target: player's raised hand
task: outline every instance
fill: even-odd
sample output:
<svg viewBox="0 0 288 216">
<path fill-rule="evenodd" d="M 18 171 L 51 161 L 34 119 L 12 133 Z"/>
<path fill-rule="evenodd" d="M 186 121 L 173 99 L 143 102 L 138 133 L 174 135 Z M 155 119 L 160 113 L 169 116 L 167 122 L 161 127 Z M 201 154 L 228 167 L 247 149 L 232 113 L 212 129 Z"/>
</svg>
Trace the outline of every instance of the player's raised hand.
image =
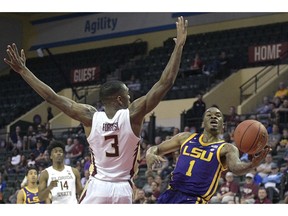
<svg viewBox="0 0 288 216">
<path fill-rule="evenodd" d="M 8 59 L 6 58 L 4 58 L 4 62 L 8 64 L 15 72 L 21 73 L 26 66 L 25 67 L 26 61 L 26 59 L 25 54 L 23 48 L 21 51 L 21 57 L 19 54 L 17 47 L 15 43 L 11 44 L 13 45 L 8 45 L 6 51 L 8 55 Z"/>
<path fill-rule="evenodd" d="M 178 16 L 178 21 L 176 22 L 177 32 L 177 37 L 172 39 L 174 40 L 176 44 L 178 44 L 182 46 L 184 46 L 187 36 L 188 20 L 184 20 L 184 19 L 181 15 L 179 18 Z"/>
</svg>

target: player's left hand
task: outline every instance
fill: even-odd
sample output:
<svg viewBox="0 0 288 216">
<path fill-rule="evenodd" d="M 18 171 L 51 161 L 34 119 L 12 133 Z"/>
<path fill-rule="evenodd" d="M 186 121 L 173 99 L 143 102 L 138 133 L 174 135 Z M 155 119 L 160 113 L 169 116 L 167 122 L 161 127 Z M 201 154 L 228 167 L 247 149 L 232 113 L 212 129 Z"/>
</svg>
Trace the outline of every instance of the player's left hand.
<svg viewBox="0 0 288 216">
<path fill-rule="evenodd" d="M 263 149 L 263 150 L 258 153 L 253 155 L 251 161 L 253 167 L 256 167 L 260 165 L 263 160 L 271 150 L 272 150 L 270 146 L 266 145 Z"/>
<path fill-rule="evenodd" d="M 158 155 L 152 154 L 148 154 L 147 156 L 146 154 L 146 158 L 147 168 L 150 170 L 152 170 L 158 167 L 163 163 L 161 162 L 165 162 L 166 160 L 162 157 Z"/>
</svg>

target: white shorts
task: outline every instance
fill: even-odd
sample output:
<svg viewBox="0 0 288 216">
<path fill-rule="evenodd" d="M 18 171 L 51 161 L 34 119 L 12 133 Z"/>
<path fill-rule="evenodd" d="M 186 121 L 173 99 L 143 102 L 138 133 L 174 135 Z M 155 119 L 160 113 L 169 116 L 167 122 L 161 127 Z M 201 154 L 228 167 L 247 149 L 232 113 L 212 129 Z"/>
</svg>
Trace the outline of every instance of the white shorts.
<svg viewBox="0 0 288 216">
<path fill-rule="evenodd" d="M 99 180 L 95 178 L 90 176 L 89 180 L 87 181 L 80 198 L 80 204 L 132 204 L 132 200 L 133 192 L 131 183 L 127 180 L 128 181 L 116 182 L 111 182 Z"/>
</svg>

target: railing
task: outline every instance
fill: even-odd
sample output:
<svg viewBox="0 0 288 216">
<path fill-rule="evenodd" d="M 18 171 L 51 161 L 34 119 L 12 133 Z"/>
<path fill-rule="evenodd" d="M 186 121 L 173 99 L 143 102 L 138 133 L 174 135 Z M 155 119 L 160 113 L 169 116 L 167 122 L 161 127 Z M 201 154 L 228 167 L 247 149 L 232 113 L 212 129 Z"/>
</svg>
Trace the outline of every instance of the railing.
<svg viewBox="0 0 288 216">
<path fill-rule="evenodd" d="M 259 86 L 259 81 L 267 75 L 268 75 L 270 71 L 275 67 L 272 66 L 267 66 L 265 67 L 259 71 L 256 75 L 252 77 L 240 86 L 240 105 L 245 99 L 246 95 L 253 94 L 251 93 L 256 93 Z M 277 69 L 277 76 L 279 76 L 279 66 Z"/>
<path fill-rule="evenodd" d="M 247 95 L 251 94 L 256 93 L 260 85 L 259 83 L 264 80 L 264 77 L 266 80 L 270 78 L 267 78 L 268 74 L 272 76 L 270 72 L 275 68 L 275 64 L 277 68 L 276 73 L 275 75 L 279 76 L 280 70 L 280 64 L 286 62 L 288 59 L 288 49 L 287 51 L 283 53 L 280 57 L 273 62 L 274 64 L 273 66 L 269 65 L 266 66 L 262 69 L 255 75 L 252 77 L 239 87 L 240 89 L 240 105 L 245 100 Z"/>
</svg>

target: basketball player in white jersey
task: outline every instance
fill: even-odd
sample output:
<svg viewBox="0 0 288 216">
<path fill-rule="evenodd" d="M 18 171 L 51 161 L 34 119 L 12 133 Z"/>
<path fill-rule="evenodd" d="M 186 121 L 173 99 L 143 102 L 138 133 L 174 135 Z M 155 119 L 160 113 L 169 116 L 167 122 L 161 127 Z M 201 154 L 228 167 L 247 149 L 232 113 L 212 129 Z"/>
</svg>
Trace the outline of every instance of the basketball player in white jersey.
<svg viewBox="0 0 288 216">
<path fill-rule="evenodd" d="M 80 198 L 80 203 L 132 203 L 132 184 L 131 180 L 137 171 L 137 160 L 139 156 L 139 147 L 140 133 L 145 115 L 152 111 L 159 103 L 174 84 L 180 65 L 183 47 L 186 41 L 187 33 L 188 21 L 183 19 L 183 17 L 179 17 L 176 23 L 178 37 L 174 38 L 175 46 L 168 63 L 165 68 L 158 82 L 157 81 L 147 94 L 139 98 L 130 104 L 129 90 L 123 82 L 117 81 L 108 82 L 102 85 L 100 89 L 100 98 L 105 108 L 105 112 L 99 112 L 91 105 L 77 103 L 70 99 L 57 94 L 48 86 L 37 78 L 25 65 L 26 59 L 23 49 L 19 55 L 16 45 L 8 46 L 7 51 L 9 58 L 4 60 L 14 71 L 18 72 L 27 83 L 44 99 L 49 103 L 55 106 L 72 118 L 81 122 L 84 126 L 86 135 L 90 146 L 92 157 L 91 163 L 93 170 Z"/>
<path fill-rule="evenodd" d="M 65 147 L 63 143 L 59 141 L 52 141 L 48 147 L 49 154 L 52 161 L 52 165 L 41 172 L 40 176 L 38 189 L 39 193 L 39 200 L 45 200 L 50 197 L 52 204 L 78 204 L 78 199 L 83 189 L 80 180 L 80 175 L 79 171 L 75 168 L 64 164 L 65 151 Z"/>
</svg>

